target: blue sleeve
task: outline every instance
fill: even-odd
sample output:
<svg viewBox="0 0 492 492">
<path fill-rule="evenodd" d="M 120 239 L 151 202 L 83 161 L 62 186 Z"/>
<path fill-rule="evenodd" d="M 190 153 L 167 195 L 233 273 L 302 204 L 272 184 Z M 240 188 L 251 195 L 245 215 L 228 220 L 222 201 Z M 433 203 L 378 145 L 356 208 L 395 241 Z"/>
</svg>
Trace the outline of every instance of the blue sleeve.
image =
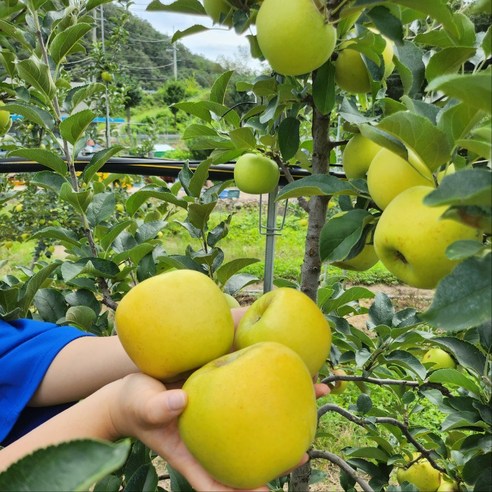
<svg viewBox="0 0 492 492">
<path fill-rule="evenodd" d="M 51 323 L 25 319 L 21 319 L 11 322 L 0 321 L 0 443 L 5 446 L 11 440 L 9 435 L 16 424 L 22 424 L 16 430 L 17 437 L 27 432 L 67 406 L 39 408 L 26 408 L 28 403 L 36 391 L 51 363 L 62 348 L 75 339 L 90 334 L 69 326 L 61 326 Z"/>
</svg>

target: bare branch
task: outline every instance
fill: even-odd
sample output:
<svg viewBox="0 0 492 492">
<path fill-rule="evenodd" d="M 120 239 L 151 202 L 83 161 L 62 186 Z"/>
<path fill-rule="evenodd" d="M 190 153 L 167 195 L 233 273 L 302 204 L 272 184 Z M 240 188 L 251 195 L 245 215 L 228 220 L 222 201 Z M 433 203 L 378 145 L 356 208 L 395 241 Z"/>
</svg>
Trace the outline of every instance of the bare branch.
<svg viewBox="0 0 492 492">
<path fill-rule="evenodd" d="M 352 467 L 340 457 L 332 453 L 325 451 L 316 450 L 312 450 L 308 453 L 311 459 L 317 459 L 321 458 L 329 461 L 336 465 L 343 470 L 355 480 L 359 485 L 364 492 L 375 492 L 368 483 L 357 475 L 356 470 Z"/>
</svg>

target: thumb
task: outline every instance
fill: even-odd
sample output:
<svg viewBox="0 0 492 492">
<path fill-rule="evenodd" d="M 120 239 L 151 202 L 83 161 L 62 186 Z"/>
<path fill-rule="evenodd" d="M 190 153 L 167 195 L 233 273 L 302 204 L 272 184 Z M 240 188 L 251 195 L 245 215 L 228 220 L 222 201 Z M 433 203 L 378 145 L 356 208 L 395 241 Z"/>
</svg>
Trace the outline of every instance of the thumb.
<svg viewBox="0 0 492 492">
<path fill-rule="evenodd" d="M 147 419 L 149 423 L 157 425 L 166 423 L 176 418 L 185 409 L 187 402 L 187 395 L 182 389 L 174 389 L 165 391 L 154 397 L 149 404 Z"/>
</svg>

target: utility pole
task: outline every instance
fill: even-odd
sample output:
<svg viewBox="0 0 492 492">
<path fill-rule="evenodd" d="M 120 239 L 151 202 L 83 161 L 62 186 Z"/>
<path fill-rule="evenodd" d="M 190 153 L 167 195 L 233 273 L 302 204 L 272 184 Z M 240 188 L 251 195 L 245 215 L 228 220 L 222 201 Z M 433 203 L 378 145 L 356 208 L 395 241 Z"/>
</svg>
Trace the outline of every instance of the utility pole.
<svg viewBox="0 0 492 492">
<path fill-rule="evenodd" d="M 177 64 L 177 48 L 175 43 L 173 43 L 173 72 L 174 78 L 176 81 L 178 77 Z"/>
</svg>

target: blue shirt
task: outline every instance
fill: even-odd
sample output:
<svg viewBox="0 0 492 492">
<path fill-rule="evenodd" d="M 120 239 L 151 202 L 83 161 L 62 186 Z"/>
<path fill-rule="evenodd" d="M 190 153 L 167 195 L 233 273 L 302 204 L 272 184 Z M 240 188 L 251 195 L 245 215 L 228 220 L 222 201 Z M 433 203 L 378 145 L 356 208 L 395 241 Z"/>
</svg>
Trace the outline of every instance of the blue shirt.
<svg viewBox="0 0 492 492">
<path fill-rule="evenodd" d="M 25 319 L 21 319 L 9 322 L 0 321 L 0 444 L 4 446 L 15 440 L 58 413 L 68 407 L 71 403 L 47 407 L 27 407 L 29 402 L 43 379 L 51 363 L 62 348 L 75 339 L 90 334 L 69 326 L 61 326 L 51 323 Z"/>
</svg>

